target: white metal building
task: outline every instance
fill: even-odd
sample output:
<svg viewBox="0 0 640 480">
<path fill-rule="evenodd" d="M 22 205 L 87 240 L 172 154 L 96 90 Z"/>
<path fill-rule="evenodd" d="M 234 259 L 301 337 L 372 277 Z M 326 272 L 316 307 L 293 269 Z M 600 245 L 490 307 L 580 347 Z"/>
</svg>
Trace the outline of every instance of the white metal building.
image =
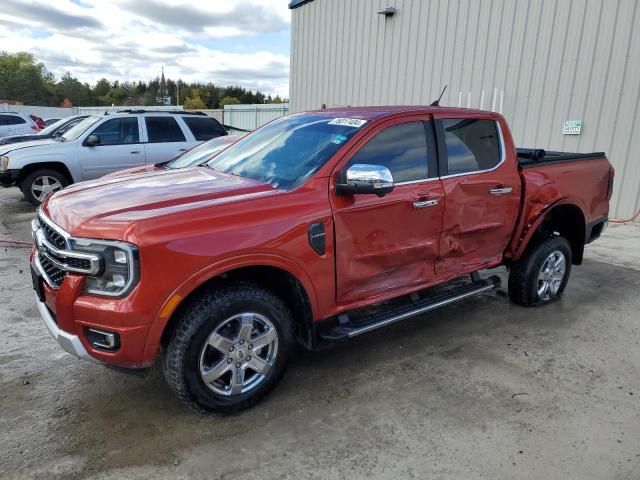
<svg viewBox="0 0 640 480">
<path fill-rule="evenodd" d="M 293 0 L 290 90 L 290 107 L 292 112 L 325 106 L 392 104 L 428 104 L 438 97 L 443 87 L 449 85 L 441 104 L 501 111 L 508 119 L 518 146 L 582 152 L 605 151 L 617 170 L 612 217 L 630 217 L 640 206 L 640 0 Z"/>
</svg>

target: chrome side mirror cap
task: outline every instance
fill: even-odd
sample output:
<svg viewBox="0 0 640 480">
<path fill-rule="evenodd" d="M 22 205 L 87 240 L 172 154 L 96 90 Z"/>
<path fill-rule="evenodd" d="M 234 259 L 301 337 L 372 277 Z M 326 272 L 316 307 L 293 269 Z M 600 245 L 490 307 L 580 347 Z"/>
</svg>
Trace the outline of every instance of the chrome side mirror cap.
<svg viewBox="0 0 640 480">
<path fill-rule="evenodd" d="M 354 164 L 339 173 L 336 188 L 338 195 L 373 194 L 382 197 L 393 190 L 394 184 L 392 174 L 388 168 L 380 165 L 362 164 Z"/>
</svg>

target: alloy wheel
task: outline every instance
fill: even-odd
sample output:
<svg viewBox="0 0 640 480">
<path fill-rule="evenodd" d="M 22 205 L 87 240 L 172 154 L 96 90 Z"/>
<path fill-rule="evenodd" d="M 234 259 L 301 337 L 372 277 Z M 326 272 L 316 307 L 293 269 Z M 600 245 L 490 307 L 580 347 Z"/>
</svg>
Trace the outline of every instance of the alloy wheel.
<svg viewBox="0 0 640 480">
<path fill-rule="evenodd" d="M 563 253 L 558 250 L 554 250 L 547 258 L 544 262 L 538 276 L 537 291 L 538 296 L 541 300 L 546 301 L 550 299 L 557 294 L 562 284 L 566 271 L 566 259 Z"/>
</svg>

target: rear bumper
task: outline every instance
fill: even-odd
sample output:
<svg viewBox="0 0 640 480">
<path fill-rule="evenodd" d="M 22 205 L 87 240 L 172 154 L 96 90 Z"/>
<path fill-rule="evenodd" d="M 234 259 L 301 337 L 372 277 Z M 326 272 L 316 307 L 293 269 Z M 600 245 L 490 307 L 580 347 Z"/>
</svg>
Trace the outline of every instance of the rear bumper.
<svg viewBox="0 0 640 480">
<path fill-rule="evenodd" d="M 36 294 L 36 302 L 38 310 L 49 332 L 58 343 L 63 350 L 81 359 L 90 361 L 99 365 L 101 362 L 89 355 L 79 337 L 64 331 L 59 328 L 45 303 L 39 301 Z"/>
</svg>

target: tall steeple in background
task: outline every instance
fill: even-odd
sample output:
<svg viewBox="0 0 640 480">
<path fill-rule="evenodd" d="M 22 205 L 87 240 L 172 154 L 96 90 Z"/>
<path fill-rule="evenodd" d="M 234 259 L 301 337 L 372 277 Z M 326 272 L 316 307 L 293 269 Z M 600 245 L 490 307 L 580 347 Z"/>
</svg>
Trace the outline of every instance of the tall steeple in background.
<svg viewBox="0 0 640 480">
<path fill-rule="evenodd" d="M 156 100 L 159 105 L 168 106 L 170 105 L 170 99 L 167 88 L 164 73 L 164 67 L 162 67 L 160 81 Z"/>
</svg>

